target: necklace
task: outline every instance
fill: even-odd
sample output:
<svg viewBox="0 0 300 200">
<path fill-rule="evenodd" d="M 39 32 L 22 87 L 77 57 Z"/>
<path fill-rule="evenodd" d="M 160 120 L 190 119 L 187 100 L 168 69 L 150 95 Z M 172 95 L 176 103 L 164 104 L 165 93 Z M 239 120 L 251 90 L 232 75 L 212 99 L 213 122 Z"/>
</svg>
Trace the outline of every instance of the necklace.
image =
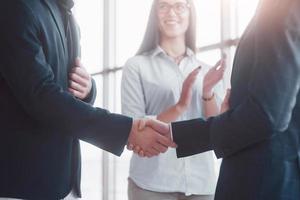
<svg viewBox="0 0 300 200">
<path fill-rule="evenodd" d="M 168 54 L 167 55 L 173 59 L 176 64 L 179 64 L 182 59 L 186 56 L 186 52 L 178 56 L 172 56 Z"/>
</svg>

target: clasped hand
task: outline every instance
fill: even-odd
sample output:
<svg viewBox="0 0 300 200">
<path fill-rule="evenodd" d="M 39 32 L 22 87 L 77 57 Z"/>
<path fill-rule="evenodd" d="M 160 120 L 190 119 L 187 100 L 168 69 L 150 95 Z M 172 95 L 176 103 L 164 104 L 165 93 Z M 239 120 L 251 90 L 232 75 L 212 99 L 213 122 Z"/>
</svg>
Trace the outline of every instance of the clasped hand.
<svg viewBox="0 0 300 200">
<path fill-rule="evenodd" d="M 140 156 L 143 157 L 151 157 L 159 155 L 161 153 L 165 153 L 169 147 L 176 148 L 177 146 L 172 140 L 169 125 L 164 123 L 157 120 L 149 119 L 141 119 L 139 120 L 134 120 L 132 128 L 129 137 L 127 147 L 130 150 L 132 150 Z"/>
</svg>

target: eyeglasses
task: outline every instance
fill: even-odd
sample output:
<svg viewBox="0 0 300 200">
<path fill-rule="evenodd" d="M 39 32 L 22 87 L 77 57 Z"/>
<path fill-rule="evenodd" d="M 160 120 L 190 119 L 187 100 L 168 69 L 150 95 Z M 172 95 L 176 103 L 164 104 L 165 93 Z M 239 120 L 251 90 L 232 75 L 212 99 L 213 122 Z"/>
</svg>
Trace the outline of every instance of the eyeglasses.
<svg viewBox="0 0 300 200">
<path fill-rule="evenodd" d="M 171 5 L 167 3 L 159 3 L 157 7 L 159 13 L 164 14 L 168 13 L 170 10 L 171 9 L 177 14 L 182 14 L 186 12 L 190 8 L 190 4 L 181 2 L 177 2 L 179 3 L 176 3 L 172 5 Z"/>
</svg>

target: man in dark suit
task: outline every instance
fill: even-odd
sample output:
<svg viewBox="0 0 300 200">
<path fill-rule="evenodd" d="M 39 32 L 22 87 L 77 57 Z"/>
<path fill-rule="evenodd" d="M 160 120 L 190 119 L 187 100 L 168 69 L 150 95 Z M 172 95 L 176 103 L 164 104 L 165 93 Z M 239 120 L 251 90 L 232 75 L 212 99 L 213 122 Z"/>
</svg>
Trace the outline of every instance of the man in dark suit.
<svg viewBox="0 0 300 200">
<path fill-rule="evenodd" d="M 73 0 L 3 0 L 0 7 L 0 24 L 1 28 L 0 37 L 0 197 L 5 197 L 35 200 L 46 200 L 61 199 L 68 195 L 71 190 L 80 198 L 80 158 L 79 139 L 84 140 L 116 155 L 120 155 L 127 142 L 140 145 L 157 154 L 157 148 L 161 152 L 165 151 L 167 147 L 173 145 L 169 139 L 150 129 L 143 132 L 138 131 L 138 121 L 121 115 L 112 114 L 105 110 L 91 107 L 88 103 L 92 103 L 95 95 L 95 85 L 91 85 L 91 80 L 81 66 L 80 62 L 75 60 L 79 53 L 77 28 L 71 13 Z"/>
<path fill-rule="evenodd" d="M 215 200 L 300 200 L 300 98 L 299 94 L 300 80 L 300 0 L 262 0 L 256 14 L 240 41 L 236 54 L 233 68 L 231 96 L 229 101 L 230 109 L 222 115 L 205 120 L 199 119 L 182 122 L 172 123 L 173 140 L 178 144 L 177 153 L 178 157 L 184 157 L 210 150 L 214 150 L 218 158 L 223 158 L 215 196 Z M 168 125 L 162 123 L 158 124 L 153 121 L 146 124 L 165 133 L 170 131 Z"/>
</svg>

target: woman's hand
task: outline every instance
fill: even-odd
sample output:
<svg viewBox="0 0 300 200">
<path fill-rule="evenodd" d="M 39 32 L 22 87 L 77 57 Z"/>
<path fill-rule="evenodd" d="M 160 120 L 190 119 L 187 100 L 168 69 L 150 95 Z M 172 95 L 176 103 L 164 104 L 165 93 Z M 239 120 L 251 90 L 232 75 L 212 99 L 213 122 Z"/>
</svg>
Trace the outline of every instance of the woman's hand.
<svg viewBox="0 0 300 200">
<path fill-rule="evenodd" d="M 222 79 L 225 71 L 225 61 L 226 60 L 222 59 L 221 60 L 217 62 L 215 66 L 210 69 L 206 74 L 203 81 L 203 97 L 205 98 L 209 98 L 213 95 L 212 90 L 215 85 Z"/>
<path fill-rule="evenodd" d="M 199 66 L 199 67 L 193 70 L 188 76 L 185 80 L 182 87 L 182 91 L 181 94 L 180 99 L 177 104 L 177 106 L 180 108 L 178 109 L 185 110 L 190 105 L 192 96 L 192 89 L 198 74 L 201 69 L 201 66 Z"/>
<path fill-rule="evenodd" d="M 227 89 L 225 97 L 221 105 L 221 107 L 220 114 L 221 114 L 229 110 L 229 101 L 231 90 L 232 89 Z"/>
</svg>

